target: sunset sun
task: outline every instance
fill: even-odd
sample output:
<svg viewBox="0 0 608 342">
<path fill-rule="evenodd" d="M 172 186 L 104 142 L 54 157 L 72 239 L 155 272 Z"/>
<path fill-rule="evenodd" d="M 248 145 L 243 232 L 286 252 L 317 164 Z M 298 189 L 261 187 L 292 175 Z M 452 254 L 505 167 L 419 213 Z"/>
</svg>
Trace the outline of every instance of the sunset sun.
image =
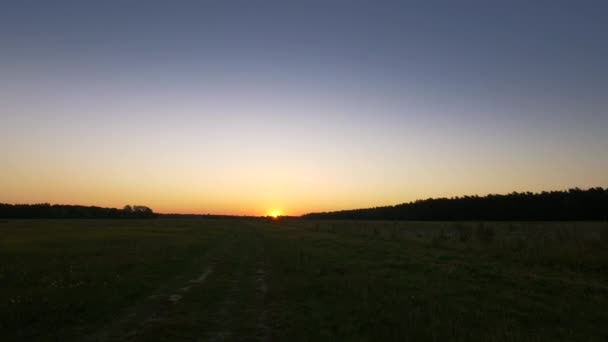
<svg viewBox="0 0 608 342">
<path fill-rule="evenodd" d="M 268 216 L 270 216 L 274 218 L 279 218 L 277 217 L 281 216 L 281 212 L 277 210 L 271 210 L 270 212 L 269 210 Z"/>
</svg>

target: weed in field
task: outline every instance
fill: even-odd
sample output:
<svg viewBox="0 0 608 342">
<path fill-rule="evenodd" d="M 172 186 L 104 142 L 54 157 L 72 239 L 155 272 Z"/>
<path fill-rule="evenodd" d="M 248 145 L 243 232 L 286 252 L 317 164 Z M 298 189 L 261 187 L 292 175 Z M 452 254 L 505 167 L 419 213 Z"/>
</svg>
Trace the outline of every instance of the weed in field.
<svg viewBox="0 0 608 342">
<path fill-rule="evenodd" d="M 440 230 L 439 234 L 433 237 L 431 241 L 432 246 L 435 247 L 441 247 L 448 239 L 448 238 L 444 230 L 442 230 L 444 229 Z"/>
<path fill-rule="evenodd" d="M 472 227 L 470 225 L 466 225 L 461 223 L 457 223 L 455 228 L 456 228 L 457 237 L 460 242 L 465 243 L 469 242 L 471 240 L 473 233 Z"/>
<path fill-rule="evenodd" d="M 600 240 L 603 244 L 608 245 L 608 222 L 606 222 L 600 229 Z"/>
<path fill-rule="evenodd" d="M 507 230 L 509 233 L 513 233 L 517 230 L 517 226 L 515 224 L 511 223 L 510 222 L 507 226 Z"/>
<path fill-rule="evenodd" d="M 495 236 L 495 232 L 492 226 L 484 224 L 482 221 L 481 223 L 479 223 L 476 229 L 476 236 L 479 241 L 483 243 L 490 243 L 494 241 Z"/>
<path fill-rule="evenodd" d="M 517 237 L 512 245 L 512 250 L 518 252 L 525 250 L 527 246 L 526 241 L 521 237 Z"/>
</svg>

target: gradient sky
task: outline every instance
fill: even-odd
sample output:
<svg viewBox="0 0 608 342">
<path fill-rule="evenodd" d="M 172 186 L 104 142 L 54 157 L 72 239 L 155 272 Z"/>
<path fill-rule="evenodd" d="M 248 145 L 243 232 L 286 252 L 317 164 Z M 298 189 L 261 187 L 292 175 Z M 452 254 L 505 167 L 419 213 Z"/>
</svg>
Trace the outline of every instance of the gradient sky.
<svg viewBox="0 0 608 342">
<path fill-rule="evenodd" d="M 147 205 L 159 212 L 266 214 L 273 211 L 289 214 L 394 204 L 427 197 L 567 189 L 608 185 L 608 1 L 595 1 L 171 1 L 3 1 L 0 7 L 0 202 L 17 203 L 47 202 L 121 207 L 127 203 Z"/>
</svg>

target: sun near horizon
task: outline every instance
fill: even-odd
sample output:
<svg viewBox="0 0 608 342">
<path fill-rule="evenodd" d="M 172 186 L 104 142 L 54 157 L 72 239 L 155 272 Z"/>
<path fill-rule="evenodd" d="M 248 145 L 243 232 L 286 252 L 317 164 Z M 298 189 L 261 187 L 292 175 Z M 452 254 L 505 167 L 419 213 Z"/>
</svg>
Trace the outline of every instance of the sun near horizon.
<svg viewBox="0 0 608 342">
<path fill-rule="evenodd" d="M 278 210 L 274 210 L 274 209 L 267 212 L 269 213 L 266 215 L 276 219 L 277 218 L 280 216 L 282 216 L 282 213 Z"/>
</svg>

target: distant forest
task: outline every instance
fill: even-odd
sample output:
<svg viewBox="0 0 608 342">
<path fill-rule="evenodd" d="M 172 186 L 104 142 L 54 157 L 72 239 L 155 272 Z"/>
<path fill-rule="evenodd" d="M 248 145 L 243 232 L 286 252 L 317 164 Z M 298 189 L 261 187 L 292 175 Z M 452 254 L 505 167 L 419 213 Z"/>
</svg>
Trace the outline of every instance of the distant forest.
<svg viewBox="0 0 608 342">
<path fill-rule="evenodd" d="M 443 221 L 466 220 L 511 221 L 604 220 L 608 220 L 608 188 L 597 187 L 584 190 L 576 188 L 565 191 L 556 191 L 536 193 L 527 192 L 523 193 L 514 192 L 506 195 L 468 196 L 460 197 L 428 199 L 395 205 L 371 208 L 306 214 L 301 217 L 312 219 L 377 220 L 430 220 Z"/>
<path fill-rule="evenodd" d="M 0 203 L 0 218 L 50 218 L 72 218 L 95 219 L 111 219 L 134 218 L 152 218 L 158 216 L 151 209 L 145 206 L 133 205 L 135 206 L 128 205 L 121 209 L 113 208 L 107 208 L 92 206 L 68 205 L 52 205 L 47 203 L 37 204 L 4 204 Z"/>
</svg>

